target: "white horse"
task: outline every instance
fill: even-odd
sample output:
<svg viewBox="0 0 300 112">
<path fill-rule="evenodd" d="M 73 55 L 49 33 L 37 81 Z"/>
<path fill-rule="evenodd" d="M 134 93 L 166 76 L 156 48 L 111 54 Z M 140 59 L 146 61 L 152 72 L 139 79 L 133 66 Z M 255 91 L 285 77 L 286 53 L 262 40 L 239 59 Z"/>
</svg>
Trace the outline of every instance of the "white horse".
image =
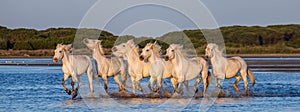
<svg viewBox="0 0 300 112">
<path fill-rule="evenodd" d="M 89 49 L 93 50 L 93 58 L 96 60 L 98 69 L 98 75 L 99 75 L 103 78 L 104 82 L 104 87 L 106 92 L 108 93 L 108 89 L 107 84 L 108 83 L 107 78 L 110 77 L 114 77 L 115 82 L 117 83 L 121 91 L 126 91 L 126 89 L 123 84 L 127 83 L 126 82 L 126 70 L 125 72 L 126 67 L 125 63 L 123 59 L 117 57 L 113 57 L 109 58 L 105 57 L 103 49 L 101 44 L 101 40 L 91 39 L 86 38 L 86 39 L 83 40 L 83 42 Z M 122 84 L 119 80 L 119 79 L 120 75 L 122 79 Z"/>
<path fill-rule="evenodd" d="M 237 84 L 241 79 L 242 78 L 244 82 L 244 85 L 246 94 L 248 94 L 248 89 L 247 72 L 253 85 L 255 84 L 255 81 L 253 73 L 248 68 L 246 63 L 241 57 L 237 57 L 227 58 L 223 57 L 222 49 L 221 52 L 216 44 L 211 43 L 207 45 L 206 50 L 205 48 L 206 53 L 205 55 L 210 58 L 213 69 L 213 73 L 215 78 L 215 83 L 219 90 L 220 93 L 222 88 L 221 89 L 220 80 L 223 79 L 236 78 L 236 80 L 233 85 L 236 92 L 237 91 L 238 93 L 238 88 Z M 240 76 L 239 77 L 238 72 L 240 72 Z"/>
<path fill-rule="evenodd" d="M 159 91 L 162 92 L 162 83 L 164 76 L 164 75 L 168 75 L 171 74 L 171 68 L 168 66 L 167 66 L 165 62 L 158 53 L 154 53 L 159 51 L 156 50 L 159 49 L 161 49 L 156 47 L 161 47 L 157 45 L 156 42 L 154 44 L 150 43 L 149 43 L 142 49 L 142 53 L 140 55 L 140 60 L 145 62 L 148 63 L 148 62 L 150 63 L 150 67 L 149 71 L 150 75 L 149 85 L 148 86 L 151 90 L 155 92 Z M 155 80 L 156 82 L 156 88 L 154 89 L 152 89 L 152 87 Z"/>
<path fill-rule="evenodd" d="M 93 75 L 93 65 L 91 60 L 90 57 L 89 57 L 85 55 L 73 55 L 69 54 L 71 47 L 71 45 L 66 45 L 58 44 L 56 47 L 55 51 L 55 55 L 53 57 L 53 61 L 55 64 L 58 60 L 62 60 L 62 70 L 64 74 L 64 78 L 62 80 L 62 84 L 66 93 L 70 95 L 71 93 L 71 91 L 65 87 L 65 80 L 66 80 L 70 77 L 72 77 L 72 83 L 71 81 L 72 89 L 72 99 L 74 99 L 77 95 L 78 90 L 81 85 L 80 78 L 79 76 L 84 73 L 86 73 L 89 81 L 90 93 L 89 95 L 93 95 L 94 91 L 94 88 L 92 83 Z M 75 90 L 74 88 L 74 82 L 77 81 L 78 81 L 78 85 L 77 86 Z"/>
<path fill-rule="evenodd" d="M 143 78 L 149 77 L 150 75 L 149 71 L 150 65 L 150 63 L 145 63 L 144 61 L 140 61 L 139 58 L 139 49 L 135 44 L 133 40 L 130 40 L 125 43 L 123 43 L 112 48 L 113 51 L 115 56 L 124 57 L 128 62 L 128 72 L 131 77 L 132 85 L 133 86 L 132 91 L 134 95 L 136 93 L 135 90 L 135 89 L 140 90 L 142 93 L 143 91 L 140 84 L 140 80 Z M 136 87 L 136 82 L 139 85 L 137 86 Z"/>
<path fill-rule="evenodd" d="M 172 72 L 173 77 L 175 77 L 180 84 L 179 91 L 177 92 L 181 92 L 182 90 L 182 83 L 189 80 L 196 79 L 196 83 L 194 85 L 194 89 L 196 93 L 198 90 L 197 86 L 198 86 L 202 79 L 203 81 L 204 88 L 203 95 L 207 94 L 206 93 L 206 90 L 209 84 L 211 79 L 210 72 L 208 71 L 209 67 L 208 62 L 202 58 L 201 57 L 197 57 L 197 58 L 191 60 L 187 59 L 185 55 L 183 54 L 181 50 L 183 46 L 174 44 L 171 44 L 167 50 L 166 56 L 166 60 L 170 60 L 173 66 L 173 74 Z M 199 75 L 201 72 L 202 78 Z"/>
<path fill-rule="evenodd" d="M 164 60 L 160 57 L 163 57 L 160 52 L 161 50 L 161 46 L 158 45 L 155 40 L 155 43 L 148 43 L 144 48 L 142 51 L 143 51 L 145 56 L 140 57 L 140 58 L 144 58 L 144 61 L 149 60 L 150 57 L 154 58 L 155 62 L 155 64 L 151 64 L 150 68 L 150 76 L 152 76 L 151 73 L 154 73 L 158 71 L 159 70 L 164 72 L 162 77 L 163 79 L 170 78 L 173 88 L 174 92 L 178 91 L 177 90 L 177 85 L 178 83 L 176 79 L 172 75 L 172 63 L 169 61 Z M 148 86 L 151 90 L 151 87 L 153 84 L 155 78 L 153 79 L 150 78 L 149 84 Z M 156 67 L 159 65 L 160 64 L 163 64 L 164 69 Z M 184 83 L 185 87 L 188 87 L 188 85 L 187 81 Z M 158 87 L 153 91 L 156 91 L 160 88 Z M 151 63 L 151 59 L 150 58 L 150 63 Z M 158 64 L 158 65 L 154 65 L 157 64 Z M 155 73 L 158 74 L 160 73 Z M 148 52 L 147 50 L 148 48 Z M 162 69 L 164 70 L 160 70 Z M 158 81 L 157 83 L 159 83 Z"/>
</svg>

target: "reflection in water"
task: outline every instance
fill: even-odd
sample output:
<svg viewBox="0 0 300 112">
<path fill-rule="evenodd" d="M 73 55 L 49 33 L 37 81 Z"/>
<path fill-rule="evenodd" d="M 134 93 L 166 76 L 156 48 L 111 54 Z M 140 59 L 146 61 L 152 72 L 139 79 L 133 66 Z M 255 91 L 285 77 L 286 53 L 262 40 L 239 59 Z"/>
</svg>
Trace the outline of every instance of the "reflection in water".
<svg viewBox="0 0 300 112">
<path fill-rule="evenodd" d="M 142 86 L 145 91 L 144 96 L 140 91 L 136 97 L 131 94 L 131 88 L 128 88 L 126 94 L 120 93 L 117 85 L 112 78 L 109 78 L 109 95 L 106 94 L 103 88 L 102 81 L 101 84 L 94 83 L 95 89 L 94 99 L 88 97 L 89 88 L 86 75 L 81 76 L 81 80 L 83 84 L 80 90 L 80 96 L 82 97 L 75 100 L 71 100 L 71 96 L 67 95 L 64 91 L 61 85 L 61 79 L 63 75 L 59 67 L 27 67 L 13 66 L 9 67 L 1 66 L 0 69 L 0 107 L 0 111 L 61 111 L 145 111 L 227 111 L 296 111 L 300 110 L 300 85 L 299 81 L 300 77 L 300 73 L 280 72 L 254 72 L 257 83 L 254 87 L 249 87 L 251 94 L 248 96 L 243 95 L 244 91 L 242 80 L 238 85 L 240 90 L 237 94 L 233 89 L 232 84 L 236 79 L 230 79 L 226 80 L 221 84 L 225 93 L 223 96 L 217 97 L 213 90 L 215 87 L 213 83 L 209 87 L 209 95 L 206 99 L 201 95 L 203 86 L 201 82 L 199 86 L 199 92 L 193 97 L 175 96 L 168 93 L 161 99 L 159 95 L 151 94 L 147 89 L 147 85 L 148 79 L 142 79 Z M 166 88 L 171 88 L 169 80 L 167 80 L 164 86 Z M 66 83 L 68 88 L 71 88 L 71 82 L 69 79 Z M 191 86 L 194 82 L 190 82 Z M 173 90 L 165 90 L 169 92 Z M 122 98 L 118 96 L 123 95 Z"/>
</svg>

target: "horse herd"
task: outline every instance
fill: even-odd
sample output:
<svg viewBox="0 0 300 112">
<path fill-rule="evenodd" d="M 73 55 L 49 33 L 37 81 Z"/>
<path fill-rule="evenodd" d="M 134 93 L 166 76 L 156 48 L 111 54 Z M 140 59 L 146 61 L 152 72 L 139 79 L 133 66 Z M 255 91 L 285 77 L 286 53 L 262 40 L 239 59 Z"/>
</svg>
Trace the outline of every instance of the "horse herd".
<svg viewBox="0 0 300 112">
<path fill-rule="evenodd" d="M 170 78 L 174 92 L 181 93 L 184 85 L 188 89 L 188 80 L 196 80 L 194 86 L 194 90 L 197 94 L 199 82 L 203 81 L 203 96 L 205 96 L 207 88 L 211 81 L 211 74 L 209 71 L 209 63 L 204 58 L 200 57 L 189 59 L 182 51 L 183 45 L 171 44 L 164 55 L 160 54 L 161 47 L 156 43 L 148 43 L 139 53 L 139 47 L 135 44 L 133 40 L 129 40 L 125 43 L 114 46 L 112 49 L 114 56 L 109 58 L 104 55 L 104 51 L 101 44 L 101 40 L 84 38 L 82 42 L 92 51 L 92 59 L 86 55 L 75 55 L 71 54 L 72 50 L 72 44 L 66 45 L 60 44 L 56 45 L 55 54 L 53 57 L 53 62 L 57 62 L 58 60 L 62 60 L 62 70 L 64 74 L 62 81 L 62 85 L 66 93 L 70 95 L 72 94 L 72 100 L 77 96 L 78 90 L 81 86 L 80 75 L 87 74 L 90 90 L 89 96 L 94 94 L 93 79 L 100 83 L 99 76 L 103 78 L 105 91 L 108 93 L 108 77 L 113 77 L 118 86 L 121 91 L 126 91 L 126 87 L 127 73 L 130 76 L 132 84 L 132 93 L 136 95 L 136 90 L 143 92 L 140 82 L 142 78 L 150 77 L 148 88 L 152 91 L 162 94 L 163 90 L 163 86 L 162 82 L 167 78 Z M 209 43 L 205 50 L 205 54 L 210 60 L 212 65 L 215 83 L 220 93 L 222 90 L 220 80 L 231 78 L 237 78 L 233 85 L 236 92 L 238 89 L 237 83 L 243 78 L 246 95 L 248 92 L 247 73 L 253 85 L 255 84 L 254 76 L 243 59 L 239 57 L 225 58 L 223 55 L 223 51 L 215 44 Z M 65 81 L 72 76 L 71 86 L 73 87 L 71 92 L 65 85 Z M 75 81 L 77 81 L 78 87 L 74 88 Z M 241 75 L 237 75 L 239 71 Z M 92 62 L 95 60 L 96 64 Z M 121 76 L 121 82 L 119 79 Z M 126 59 L 127 65 L 125 62 Z"/>
</svg>

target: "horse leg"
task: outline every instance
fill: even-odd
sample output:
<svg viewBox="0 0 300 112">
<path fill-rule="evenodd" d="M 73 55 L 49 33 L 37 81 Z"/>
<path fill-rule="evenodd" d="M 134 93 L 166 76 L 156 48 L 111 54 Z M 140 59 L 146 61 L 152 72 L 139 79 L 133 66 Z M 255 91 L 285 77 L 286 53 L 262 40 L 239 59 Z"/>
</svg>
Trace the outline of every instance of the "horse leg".
<svg viewBox="0 0 300 112">
<path fill-rule="evenodd" d="M 121 70 L 120 74 L 121 72 L 121 77 L 122 83 L 125 87 L 126 85 L 126 83 L 127 77 L 125 69 L 123 70 L 122 68 Z"/>
<path fill-rule="evenodd" d="M 216 81 L 215 82 L 218 89 L 219 95 L 221 93 L 222 94 L 223 93 L 222 88 L 220 84 L 220 79 L 216 78 L 215 79 Z"/>
<path fill-rule="evenodd" d="M 204 87 L 203 92 L 203 97 L 206 96 L 206 91 L 211 79 L 211 76 L 209 75 L 211 75 L 209 71 L 208 70 L 204 70 L 200 73 L 202 74 L 203 86 Z"/>
<path fill-rule="evenodd" d="M 242 78 L 244 82 L 245 92 L 247 96 L 249 94 L 248 87 L 248 83 L 246 74 L 246 70 L 244 71 L 242 71 L 241 74 Z"/>
<path fill-rule="evenodd" d="M 136 79 L 136 80 L 138 84 L 137 89 L 142 92 L 143 92 L 143 89 L 141 87 L 140 80 L 142 79 L 142 75 L 138 75 Z"/>
<path fill-rule="evenodd" d="M 235 90 L 237 93 L 239 89 L 237 85 L 239 81 L 240 81 L 242 77 L 240 76 L 236 76 L 236 78 L 235 76 L 236 80 L 233 84 Z"/>
<path fill-rule="evenodd" d="M 184 85 L 186 89 L 190 92 L 188 85 L 188 81 L 187 80 L 183 82 Z"/>
<path fill-rule="evenodd" d="M 156 84 L 158 89 L 157 92 L 159 92 L 160 96 L 164 95 L 163 94 L 162 80 L 161 76 L 160 78 L 157 79 Z"/>
<path fill-rule="evenodd" d="M 148 88 L 151 90 L 149 91 L 154 91 L 152 87 L 155 80 L 153 77 L 150 77 L 149 83 L 148 84 Z"/>
<path fill-rule="evenodd" d="M 177 90 L 177 87 L 178 83 L 175 78 L 171 78 L 171 82 L 173 87 L 174 92 L 178 91 Z"/>
<path fill-rule="evenodd" d="M 120 89 L 120 91 L 126 91 L 125 87 L 124 86 L 119 80 L 119 79 L 118 75 L 115 75 L 114 78 L 115 81 L 118 85 Z"/>
<path fill-rule="evenodd" d="M 103 78 L 102 76 L 104 83 L 104 88 L 107 94 L 108 94 L 108 86 L 107 75 L 105 74 L 103 74 Z"/>
<path fill-rule="evenodd" d="M 78 78 L 74 79 L 76 78 L 72 78 L 72 99 L 76 98 L 76 97 L 78 94 L 79 87 L 82 85 L 79 78 Z M 76 89 L 74 89 L 74 83 L 76 79 L 77 79 L 77 85 Z"/>
<path fill-rule="evenodd" d="M 183 82 L 179 82 L 179 87 L 177 91 L 177 93 L 181 93 L 182 95 Z"/>
<path fill-rule="evenodd" d="M 202 78 L 197 77 L 196 79 L 196 83 L 194 85 L 194 90 L 196 94 L 198 91 L 198 84 L 201 82 Z"/>
<path fill-rule="evenodd" d="M 132 93 L 135 94 L 136 94 L 136 82 L 134 77 L 132 76 L 131 75 L 132 87 Z"/>
<path fill-rule="evenodd" d="M 94 92 L 93 81 L 93 74 L 91 69 L 89 69 L 87 73 L 89 84 L 90 92 L 88 96 L 93 96 Z"/>
<path fill-rule="evenodd" d="M 62 83 L 61 83 L 63 87 L 65 92 L 69 95 L 71 95 L 71 91 L 68 89 L 67 88 L 65 85 L 65 80 L 66 80 L 71 76 L 64 74 L 64 78 L 62 79 Z"/>
</svg>

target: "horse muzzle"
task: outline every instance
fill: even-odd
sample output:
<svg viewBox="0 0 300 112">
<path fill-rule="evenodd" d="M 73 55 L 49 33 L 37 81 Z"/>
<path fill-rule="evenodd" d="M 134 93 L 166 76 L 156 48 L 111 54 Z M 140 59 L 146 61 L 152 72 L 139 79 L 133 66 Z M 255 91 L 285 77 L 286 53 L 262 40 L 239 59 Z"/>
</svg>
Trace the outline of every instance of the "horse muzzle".
<svg viewBox="0 0 300 112">
<path fill-rule="evenodd" d="M 205 55 L 204 58 L 206 60 L 210 57 L 207 55 Z"/>
<path fill-rule="evenodd" d="M 55 63 L 59 60 L 57 58 L 53 58 L 52 62 L 53 60 L 53 63 Z"/>
<path fill-rule="evenodd" d="M 114 46 L 112 49 L 113 52 L 116 52 L 117 50 L 116 46 L 115 48 Z"/>
<path fill-rule="evenodd" d="M 142 56 L 139 56 L 140 61 L 143 61 L 144 59 L 145 58 L 141 55 Z"/>
<path fill-rule="evenodd" d="M 162 57 L 166 60 L 164 61 L 169 61 L 169 57 L 168 56 L 164 56 Z"/>
</svg>

